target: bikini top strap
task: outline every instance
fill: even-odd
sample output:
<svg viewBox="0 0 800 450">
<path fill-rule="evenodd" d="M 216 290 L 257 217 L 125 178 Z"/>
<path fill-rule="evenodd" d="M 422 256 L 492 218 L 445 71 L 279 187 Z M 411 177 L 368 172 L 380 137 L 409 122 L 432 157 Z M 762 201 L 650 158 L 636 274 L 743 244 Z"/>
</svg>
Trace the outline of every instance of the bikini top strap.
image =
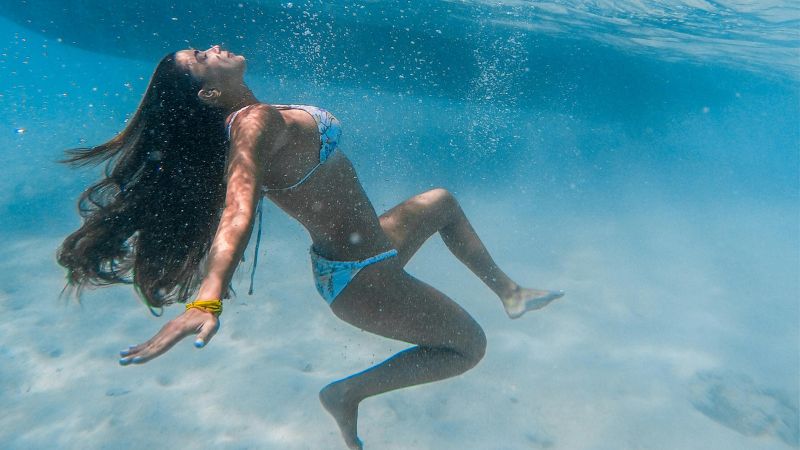
<svg viewBox="0 0 800 450">
<path fill-rule="evenodd" d="M 231 136 L 231 134 L 230 136 L 231 128 L 235 120 L 239 113 L 248 108 L 254 105 L 255 104 L 251 104 L 243 107 L 234 112 L 231 118 L 226 127 L 226 133 L 229 141 Z"/>
</svg>

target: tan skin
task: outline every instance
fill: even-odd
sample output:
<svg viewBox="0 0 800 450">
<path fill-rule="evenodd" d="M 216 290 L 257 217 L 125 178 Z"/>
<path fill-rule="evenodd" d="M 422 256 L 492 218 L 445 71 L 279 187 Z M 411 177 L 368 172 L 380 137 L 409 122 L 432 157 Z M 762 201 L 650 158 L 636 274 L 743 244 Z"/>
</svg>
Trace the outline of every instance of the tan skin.
<svg viewBox="0 0 800 450">
<path fill-rule="evenodd" d="M 305 182 L 293 190 L 268 192 L 268 198 L 307 228 L 317 252 L 330 260 L 361 260 L 396 247 L 399 256 L 365 267 L 331 304 L 333 314 L 358 328 L 415 345 L 382 363 L 325 387 L 320 393 L 320 401 L 336 421 L 348 448 L 362 449 L 356 430 L 359 401 L 388 391 L 452 377 L 476 365 L 484 355 L 486 340 L 482 329 L 466 311 L 442 293 L 408 274 L 403 267 L 429 237 L 438 232 L 452 253 L 498 295 L 510 318 L 520 317 L 524 312 L 542 308 L 564 293 L 521 288 L 495 264 L 453 196 L 444 189 L 435 189 L 412 197 L 378 217 L 358 179 L 352 165 L 342 151 L 337 151 Z M 232 113 L 245 105 L 254 105 L 240 113 L 232 125 L 226 202 L 208 259 L 205 276 L 197 295 L 198 300 L 227 298 L 227 287 L 249 240 L 262 187 L 281 187 L 293 184 L 319 162 L 319 134 L 314 119 L 302 110 L 280 110 L 258 102 L 243 80 L 246 59 L 215 46 L 205 51 L 185 50 L 177 53 L 177 63 L 187 68 L 204 86 L 197 96 Z M 142 364 L 162 354 L 186 336 L 197 334 L 195 345 L 202 348 L 214 335 L 220 322 L 213 314 L 192 308 L 165 325 L 152 339 L 123 352 L 122 364 Z"/>
</svg>

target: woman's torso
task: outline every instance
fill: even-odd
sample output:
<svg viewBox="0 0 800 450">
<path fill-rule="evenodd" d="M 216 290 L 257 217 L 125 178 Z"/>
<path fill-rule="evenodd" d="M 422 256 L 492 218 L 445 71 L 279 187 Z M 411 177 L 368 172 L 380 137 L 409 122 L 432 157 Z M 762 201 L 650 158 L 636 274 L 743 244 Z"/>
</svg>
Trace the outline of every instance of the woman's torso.
<svg viewBox="0 0 800 450">
<path fill-rule="evenodd" d="M 266 196 L 305 227 L 311 236 L 315 250 L 326 258 L 340 260 L 355 260 L 362 259 L 391 248 L 391 243 L 381 228 L 376 212 L 361 185 L 352 164 L 338 147 L 318 166 L 321 154 L 320 127 L 310 112 L 281 105 L 278 109 L 283 120 L 280 139 L 276 139 L 273 148 L 267 150 L 262 177 Z M 289 189 L 275 189 L 292 186 L 314 170 L 301 184 Z"/>
</svg>

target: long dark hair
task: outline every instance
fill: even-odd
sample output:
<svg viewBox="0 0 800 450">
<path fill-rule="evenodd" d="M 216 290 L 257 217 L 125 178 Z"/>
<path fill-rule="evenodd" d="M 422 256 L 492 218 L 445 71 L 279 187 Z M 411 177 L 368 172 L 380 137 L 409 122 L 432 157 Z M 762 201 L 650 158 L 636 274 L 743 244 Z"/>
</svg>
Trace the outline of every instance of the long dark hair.
<svg viewBox="0 0 800 450">
<path fill-rule="evenodd" d="M 84 219 L 81 227 L 65 239 L 57 253 L 58 263 L 67 269 L 67 288 L 76 289 L 78 297 L 84 288 L 119 283 L 133 284 L 150 309 L 186 300 L 196 289 L 200 279 L 201 264 L 208 251 L 218 224 L 225 194 L 224 176 L 227 147 L 225 128 L 226 111 L 201 102 L 197 95 L 202 86 L 187 70 L 176 64 L 175 54 L 169 54 L 162 59 L 156 68 L 139 107 L 122 132 L 108 142 L 95 147 L 68 150 L 64 163 L 75 167 L 98 164 L 107 161 L 104 177 L 83 191 L 78 202 L 79 213 Z"/>
</svg>

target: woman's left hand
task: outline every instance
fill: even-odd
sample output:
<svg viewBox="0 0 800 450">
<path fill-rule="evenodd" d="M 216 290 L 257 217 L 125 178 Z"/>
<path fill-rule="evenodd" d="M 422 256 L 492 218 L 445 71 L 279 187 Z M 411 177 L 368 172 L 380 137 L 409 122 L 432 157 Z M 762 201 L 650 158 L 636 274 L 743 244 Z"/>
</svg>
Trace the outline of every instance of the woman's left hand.
<svg viewBox="0 0 800 450">
<path fill-rule="evenodd" d="M 142 364 L 164 353 L 185 337 L 192 334 L 196 334 L 195 347 L 200 348 L 204 347 L 217 331 L 220 323 L 219 318 L 213 314 L 196 308 L 187 310 L 181 315 L 165 324 L 158 333 L 145 343 L 133 346 L 120 352 L 121 358 L 118 362 L 124 366 L 131 364 Z"/>
</svg>

